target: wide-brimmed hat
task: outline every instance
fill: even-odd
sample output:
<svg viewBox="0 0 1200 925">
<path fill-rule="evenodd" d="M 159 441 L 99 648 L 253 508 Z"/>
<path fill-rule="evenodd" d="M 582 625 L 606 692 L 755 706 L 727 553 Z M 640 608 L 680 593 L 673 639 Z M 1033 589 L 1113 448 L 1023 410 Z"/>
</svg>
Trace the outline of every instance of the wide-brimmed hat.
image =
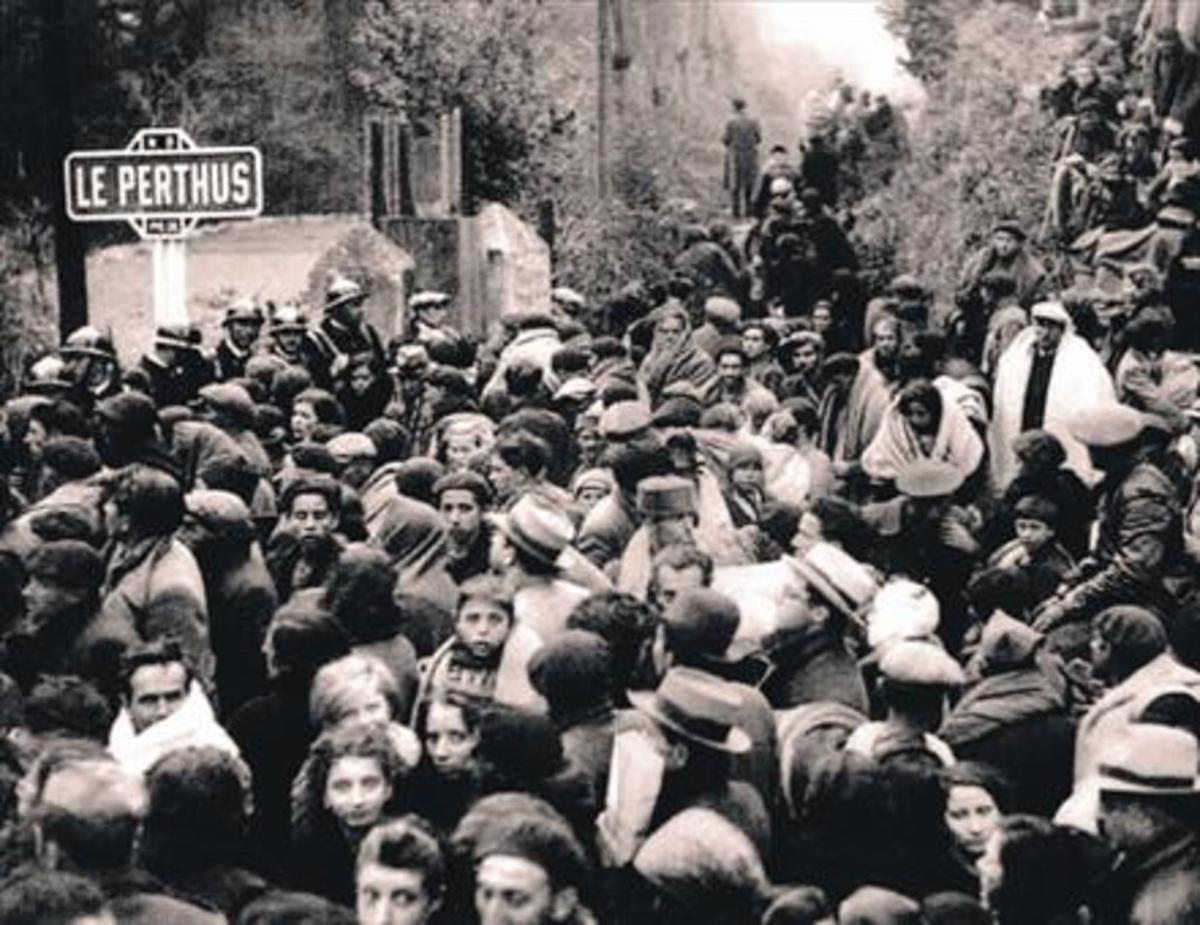
<svg viewBox="0 0 1200 925">
<path fill-rule="evenodd" d="M 364 301 L 368 298 L 368 293 L 361 284 L 347 277 L 338 275 L 331 280 L 326 290 L 324 309 L 327 313 L 342 305 Z"/>
<path fill-rule="evenodd" d="M 735 724 L 734 718 L 741 706 L 741 696 L 731 684 L 701 670 L 685 667 L 677 667 L 669 670 L 655 692 L 629 691 L 627 695 L 631 704 L 663 726 L 690 741 L 728 754 L 744 754 L 752 745 L 749 736 Z"/>
<path fill-rule="evenodd" d="M 574 527 L 566 515 L 552 508 L 532 495 L 526 494 L 516 502 L 506 514 L 492 515 L 492 522 L 514 546 L 531 556 L 549 565 L 556 564 L 559 557 L 574 538 Z"/>
<path fill-rule="evenodd" d="M 1109 744 L 1101 754 L 1098 773 L 1099 790 L 1103 792 L 1154 795 L 1176 795 L 1200 793 L 1200 782 L 1197 778 L 1197 766 L 1200 759 L 1200 747 L 1195 736 L 1183 730 L 1152 723 L 1137 723 L 1129 725 L 1120 737 Z"/>
<path fill-rule="evenodd" d="M 1109 447 L 1120 446 L 1130 442 L 1152 427 L 1168 430 L 1160 418 L 1139 411 L 1125 404 L 1110 403 L 1081 411 L 1071 417 L 1069 425 L 1072 436 L 1088 447 Z"/>
<path fill-rule="evenodd" d="M 870 602 L 879 589 L 878 583 L 868 568 L 841 549 L 827 542 L 818 542 L 809 548 L 803 557 L 790 559 L 794 568 L 811 588 L 816 591 L 831 604 L 846 615 L 853 615 Z"/>
</svg>

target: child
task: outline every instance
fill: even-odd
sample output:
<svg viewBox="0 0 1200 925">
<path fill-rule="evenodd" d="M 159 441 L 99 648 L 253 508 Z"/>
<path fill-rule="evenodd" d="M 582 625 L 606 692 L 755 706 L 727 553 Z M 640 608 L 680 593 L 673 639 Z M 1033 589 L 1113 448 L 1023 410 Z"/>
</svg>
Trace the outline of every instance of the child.
<svg viewBox="0 0 1200 925">
<path fill-rule="evenodd" d="M 514 622 L 512 597 L 502 581 L 491 575 L 479 575 L 462 583 L 453 628 L 453 635 L 422 663 L 421 699 L 451 691 L 479 702 L 498 702 L 544 712 L 545 704 L 528 681 L 527 666 L 532 655 L 542 644 L 540 637 L 525 624 Z"/>
<path fill-rule="evenodd" d="M 1075 566 L 1074 559 L 1057 539 L 1058 509 L 1052 501 L 1040 495 L 1025 495 L 1020 498 L 1015 506 L 1014 524 L 1016 537 L 996 550 L 988 561 L 988 566 L 1013 569 L 1025 573 L 1029 580 L 1032 610 L 1053 595 L 1063 579 Z"/>
</svg>

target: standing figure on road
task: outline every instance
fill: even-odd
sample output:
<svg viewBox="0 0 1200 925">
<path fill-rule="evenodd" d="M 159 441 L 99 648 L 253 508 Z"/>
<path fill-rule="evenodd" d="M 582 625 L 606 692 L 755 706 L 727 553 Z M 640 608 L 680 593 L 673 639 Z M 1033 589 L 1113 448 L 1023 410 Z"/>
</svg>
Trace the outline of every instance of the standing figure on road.
<svg viewBox="0 0 1200 925">
<path fill-rule="evenodd" d="M 754 194 L 758 171 L 758 146 L 761 141 L 761 131 L 758 121 L 745 114 L 746 102 L 740 98 L 734 98 L 732 102 L 735 115 L 726 123 L 723 139 L 726 148 L 724 186 L 732 192 L 732 214 L 735 219 L 751 215 L 751 200 Z"/>
</svg>

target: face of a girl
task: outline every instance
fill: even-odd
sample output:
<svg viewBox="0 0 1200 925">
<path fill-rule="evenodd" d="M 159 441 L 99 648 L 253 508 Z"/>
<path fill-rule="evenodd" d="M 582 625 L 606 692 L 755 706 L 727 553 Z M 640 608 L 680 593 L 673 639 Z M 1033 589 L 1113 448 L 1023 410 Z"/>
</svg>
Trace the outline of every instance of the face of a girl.
<svg viewBox="0 0 1200 925">
<path fill-rule="evenodd" d="M 357 830 L 364 830 L 376 824 L 382 816 L 383 808 L 391 794 L 391 788 L 376 757 L 348 756 L 338 757 L 332 764 L 326 783 L 324 799 L 326 808 L 346 827 Z"/>
<path fill-rule="evenodd" d="M 764 476 L 762 468 L 756 465 L 742 465 L 733 470 L 731 476 L 733 484 L 738 488 L 763 490 L 764 486 Z"/>
<path fill-rule="evenodd" d="M 469 731 L 460 707 L 448 704 L 434 702 L 430 707 L 426 723 L 425 748 L 435 769 L 444 775 L 469 770 L 473 764 L 475 752 L 478 745 L 478 733 Z"/>
<path fill-rule="evenodd" d="M 934 421 L 933 415 L 930 409 L 922 403 L 913 401 L 904 407 L 903 413 L 913 431 L 919 434 L 928 434 L 933 431 Z"/>
<path fill-rule="evenodd" d="M 312 405 L 307 402 L 295 402 L 291 417 L 291 428 L 293 438 L 299 442 L 305 441 L 310 437 L 313 430 L 319 421 Z"/>
<path fill-rule="evenodd" d="M 953 786 L 948 794 L 945 815 L 945 823 L 956 845 L 969 856 L 979 858 L 983 856 L 989 840 L 999 823 L 1000 813 L 991 795 L 979 786 Z"/>
</svg>

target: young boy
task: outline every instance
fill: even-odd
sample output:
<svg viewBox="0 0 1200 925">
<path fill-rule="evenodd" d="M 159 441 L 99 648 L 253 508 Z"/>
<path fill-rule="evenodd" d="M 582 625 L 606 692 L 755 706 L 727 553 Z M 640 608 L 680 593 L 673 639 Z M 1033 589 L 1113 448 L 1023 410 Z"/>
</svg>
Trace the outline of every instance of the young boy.
<svg viewBox="0 0 1200 925">
<path fill-rule="evenodd" d="M 512 597 L 505 584 L 494 575 L 479 575 L 461 584 L 452 636 L 422 663 L 421 697 L 430 697 L 449 691 L 476 701 L 501 703 L 544 711 L 545 705 L 528 680 L 527 666 L 532 655 L 542 644 L 541 638 L 529 627 L 514 620 Z"/>
<path fill-rule="evenodd" d="M 1054 594 L 1063 579 L 1075 566 L 1074 559 L 1057 539 L 1058 510 L 1053 501 L 1038 495 L 1027 495 L 1020 498 L 1015 507 L 1015 538 L 1002 546 L 994 552 L 988 562 L 989 566 L 1007 568 L 1026 573 L 1032 594 L 1031 608 L 1035 608 Z"/>
</svg>

